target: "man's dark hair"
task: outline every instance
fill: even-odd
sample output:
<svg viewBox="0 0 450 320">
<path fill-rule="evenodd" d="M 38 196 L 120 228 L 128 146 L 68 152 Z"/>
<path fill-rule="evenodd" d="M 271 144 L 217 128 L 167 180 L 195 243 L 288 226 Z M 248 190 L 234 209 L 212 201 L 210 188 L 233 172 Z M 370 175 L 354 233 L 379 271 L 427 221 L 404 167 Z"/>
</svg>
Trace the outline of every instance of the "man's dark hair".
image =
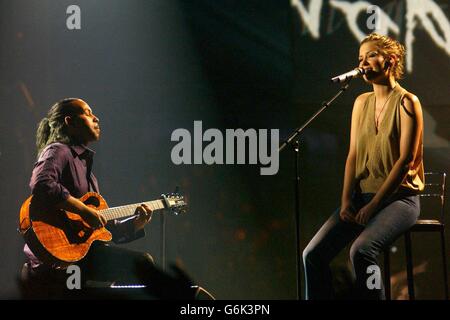
<svg viewBox="0 0 450 320">
<path fill-rule="evenodd" d="M 47 116 L 40 121 L 36 134 L 37 157 L 39 157 L 43 149 L 48 145 L 55 142 L 59 142 L 67 144 L 71 144 L 74 142 L 72 137 L 68 136 L 67 128 L 65 121 L 65 116 L 72 116 L 81 114 L 80 108 L 73 104 L 74 101 L 79 100 L 78 98 L 66 98 L 59 101 L 52 106 L 48 112 Z"/>
</svg>

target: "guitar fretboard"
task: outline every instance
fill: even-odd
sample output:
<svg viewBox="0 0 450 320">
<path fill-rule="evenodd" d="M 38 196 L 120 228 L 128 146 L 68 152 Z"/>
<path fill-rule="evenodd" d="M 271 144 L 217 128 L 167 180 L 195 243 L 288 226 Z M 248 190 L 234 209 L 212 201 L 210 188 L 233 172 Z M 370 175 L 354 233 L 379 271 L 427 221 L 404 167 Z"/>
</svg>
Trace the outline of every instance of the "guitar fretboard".
<svg viewBox="0 0 450 320">
<path fill-rule="evenodd" d="M 164 204 L 162 200 L 153 200 L 155 201 L 144 202 L 127 205 L 105 209 L 99 210 L 99 211 L 108 221 L 111 220 L 127 217 L 134 215 L 136 208 L 142 204 L 146 204 L 148 207 L 154 211 L 160 210 L 165 208 Z"/>
</svg>

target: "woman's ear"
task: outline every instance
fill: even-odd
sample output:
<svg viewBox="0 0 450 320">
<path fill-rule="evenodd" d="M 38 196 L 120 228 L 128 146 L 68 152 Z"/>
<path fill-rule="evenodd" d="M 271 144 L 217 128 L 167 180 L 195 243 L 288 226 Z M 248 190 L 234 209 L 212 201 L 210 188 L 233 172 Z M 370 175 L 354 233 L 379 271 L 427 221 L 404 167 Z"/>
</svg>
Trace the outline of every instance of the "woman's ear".
<svg viewBox="0 0 450 320">
<path fill-rule="evenodd" d="M 394 54 L 393 54 L 389 56 L 389 64 L 392 66 L 396 65 L 395 64 L 398 60 L 397 56 Z"/>
<path fill-rule="evenodd" d="M 396 60 L 396 56 L 395 55 L 391 55 L 389 56 L 385 59 L 384 68 L 386 70 L 395 64 Z"/>
</svg>

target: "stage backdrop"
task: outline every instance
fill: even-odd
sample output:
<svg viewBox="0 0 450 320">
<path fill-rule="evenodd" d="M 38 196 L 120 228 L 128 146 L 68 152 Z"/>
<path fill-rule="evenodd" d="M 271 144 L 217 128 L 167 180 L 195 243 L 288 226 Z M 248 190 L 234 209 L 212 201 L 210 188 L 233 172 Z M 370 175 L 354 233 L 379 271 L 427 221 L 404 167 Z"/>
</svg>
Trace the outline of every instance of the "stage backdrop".
<svg viewBox="0 0 450 320">
<path fill-rule="evenodd" d="M 100 191 L 111 206 L 150 200 L 179 186 L 189 201 L 189 212 L 180 216 L 166 215 L 166 255 L 168 264 L 178 263 L 202 286 L 220 299 L 296 299 L 296 257 L 294 203 L 293 154 L 288 148 L 280 154 L 277 175 L 260 175 L 261 164 L 174 164 L 171 154 L 177 142 L 171 141 L 172 132 L 183 128 L 192 134 L 194 144 L 194 121 L 201 121 L 203 131 L 216 127 L 225 137 L 226 129 L 279 129 L 279 139 L 283 140 L 340 88 L 328 82 L 330 77 L 354 68 L 357 64 L 359 40 L 372 31 L 373 11 L 367 12 L 368 5 L 376 5 L 379 32 L 391 35 L 407 45 L 408 57 L 405 78 L 400 83 L 419 97 L 423 105 L 425 124 L 425 166 L 427 171 L 450 171 L 449 150 L 450 15 L 448 1 L 433 0 L 373 1 L 314 0 L 256 1 L 159 0 L 149 1 L 45 1 L 1 0 L 0 5 L 0 106 L 2 115 L 0 123 L 0 198 L 2 255 L 0 266 L 0 299 L 18 298 L 17 275 L 24 260 L 22 239 L 16 231 L 20 205 L 30 192 L 28 184 L 35 157 L 35 126 L 53 103 L 65 97 L 82 97 L 100 118 L 102 138 L 91 147 L 96 151 L 94 171 L 100 182 Z M 348 139 L 352 104 L 356 96 L 372 89 L 360 80 L 354 80 L 347 91 L 302 133 L 300 151 L 300 250 L 304 247 L 321 225 L 339 204 Z M 425 271 L 417 276 L 418 298 L 440 298 L 442 287 L 438 237 L 419 235 L 413 238 L 415 265 Z M 153 222 L 146 227 L 147 237 L 123 246 L 151 253 L 161 266 L 161 223 L 156 213 Z M 393 254 L 392 271 L 398 284 L 394 296 L 400 298 L 406 283 L 400 272 L 404 270 L 403 246 L 399 241 Z M 333 265 L 340 294 L 344 295 L 348 284 L 348 251 L 343 251 Z M 81 20 L 73 20 L 74 11 L 66 12 L 71 5 L 78 6 Z"/>
</svg>

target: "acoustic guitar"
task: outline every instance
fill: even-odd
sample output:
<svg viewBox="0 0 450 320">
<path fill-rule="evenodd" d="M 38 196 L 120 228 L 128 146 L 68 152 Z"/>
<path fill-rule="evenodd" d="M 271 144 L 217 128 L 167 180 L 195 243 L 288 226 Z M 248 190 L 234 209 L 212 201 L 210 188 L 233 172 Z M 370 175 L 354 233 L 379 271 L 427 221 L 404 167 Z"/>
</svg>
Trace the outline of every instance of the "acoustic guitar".
<svg viewBox="0 0 450 320">
<path fill-rule="evenodd" d="M 59 209 L 44 208 L 30 196 L 22 205 L 20 211 L 19 231 L 32 251 L 41 261 L 54 267 L 64 268 L 82 259 L 88 252 L 92 243 L 96 241 L 110 241 L 112 237 L 111 233 L 104 227 L 97 229 L 91 228 L 79 215 Z M 79 199 L 87 205 L 94 208 L 105 217 L 108 221 L 133 216 L 137 207 L 144 203 L 150 207 L 154 212 L 167 209 L 178 215 L 185 212 L 186 204 L 184 197 L 177 194 L 162 195 L 160 199 L 151 201 L 109 208 L 105 200 L 99 193 L 89 192 Z"/>
</svg>

